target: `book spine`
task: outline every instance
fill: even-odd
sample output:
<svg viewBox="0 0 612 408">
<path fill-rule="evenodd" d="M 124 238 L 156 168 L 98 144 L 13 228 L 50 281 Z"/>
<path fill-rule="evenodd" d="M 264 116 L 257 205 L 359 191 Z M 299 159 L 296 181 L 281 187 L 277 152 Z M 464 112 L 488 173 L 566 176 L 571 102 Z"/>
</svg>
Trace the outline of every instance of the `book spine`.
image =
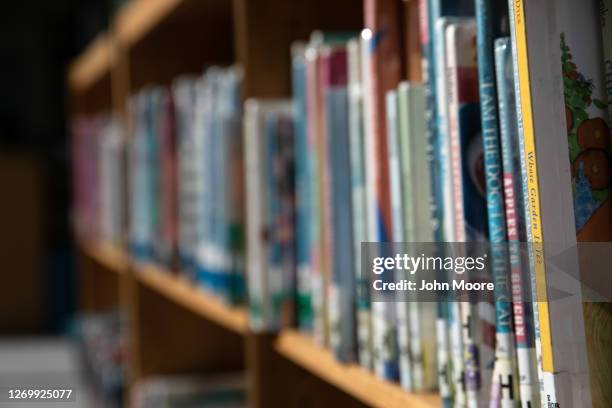
<svg viewBox="0 0 612 408">
<path fill-rule="evenodd" d="M 282 101 L 271 115 L 269 124 L 272 138 L 271 149 L 273 153 L 267 162 L 270 176 L 269 180 L 273 182 L 273 193 L 269 201 L 271 218 L 269 231 L 272 232 L 272 246 L 270 256 L 270 279 L 274 320 L 273 330 L 291 326 L 295 324 L 295 251 L 294 228 L 295 223 L 294 202 L 294 138 L 293 109 L 289 101 Z M 278 272 L 277 277 L 271 274 Z"/>
<path fill-rule="evenodd" d="M 261 133 L 260 114 L 260 108 L 256 100 L 246 100 L 245 105 L 244 130 L 245 138 L 245 177 L 246 193 L 250 198 L 247 203 L 247 272 L 249 303 L 249 322 L 252 329 L 256 331 L 260 331 L 266 328 L 270 313 L 269 304 L 265 300 L 269 298 L 267 291 L 265 290 L 267 277 L 264 272 L 267 268 L 267 263 L 264 255 L 268 250 L 267 236 L 263 234 L 265 230 L 264 223 L 264 212 L 265 202 L 269 196 L 267 187 L 263 181 L 263 170 L 261 161 L 264 148 L 264 138 Z"/>
<path fill-rule="evenodd" d="M 392 201 L 399 201 L 399 205 L 395 204 L 394 206 L 400 214 L 396 216 L 394 210 L 394 223 L 402 222 L 400 234 L 403 242 L 416 242 L 415 231 L 415 222 L 413 208 L 418 201 L 427 199 L 427 197 L 416 197 L 413 184 L 412 165 L 413 158 L 410 143 L 409 115 L 410 103 L 408 99 L 409 86 L 407 82 L 401 82 L 397 91 L 387 93 L 389 126 L 393 123 L 391 117 L 396 116 L 395 120 L 397 128 L 395 142 L 390 144 L 391 148 L 390 154 L 392 174 L 392 185 L 397 182 L 398 186 L 391 190 L 399 196 Z M 417 382 L 416 366 L 413 361 L 414 354 L 411 349 L 412 341 L 418 341 L 413 337 L 418 336 L 419 332 L 412 332 L 413 327 L 410 313 L 411 305 L 409 293 L 401 291 L 396 294 L 396 306 L 400 377 L 400 382 L 403 388 L 410 391 L 417 389 L 421 384 Z M 407 279 L 407 275 L 404 270 L 396 271 L 398 279 Z M 396 167 L 397 175 L 393 175 L 393 167 Z M 397 111 L 396 115 L 392 114 L 393 109 Z"/>
<path fill-rule="evenodd" d="M 425 119 L 425 99 L 422 86 L 418 84 L 409 84 L 407 91 L 409 109 L 405 110 L 408 117 L 408 142 L 410 146 L 408 155 L 410 167 L 411 181 L 415 189 L 412 196 L 420 198 L 416 200 L 406 200 L 413 203 L 412 213 L 414 228 L 414 242 L 432 242 L 433 238 L 430 217 L 430 209 L 428 205 L 432 192 L 431 184 L 421 182 L 430 179 L 429 165 L 427 157 L 428 143 L 424 137 L 426 124 Z M 414 302 L 410 302 L 411 345 L 415 390 L 420 391 L 430 391 L 435 389 L 437 384 L 436 353 L 436 316 L 438 304 L 429 302 Z M 404 87 L 400 83 L 400 90 Z"/>
<path fill-rule="evenodd" d="M 368 128 L 366 135 L 372 147 L 375 158 L 368 183 L 372 184 L 375 196 L 375 201 L 373 208 L 374 223 L 370 226 L 374 229 L 369 234 L 371 239 L 381 242 L 392 241 L 392 217 L 390 191 L 388 151 L 388 133 L 386 117 L 385 96 L 387 92 L 395 88 L 400 81 L 401 73 L 401 57 L 399 47 L 400 39 L 398 3 L 393 0 L 364 0 L 364 18 L 366 28 L 370 30 L 372 41 L 370 42 L 367 74 L 370 79 L 363 93 L 367 101 L 365 108 L 365 114 L 368 118 L 367 123 Z"/>
<path fill-rule="evenodd" d="M 330 85 L 330 66 L 329 56 L 331 47 L 320 46 L 317 67 L 318 72 L 317 95 L 317 106 L 319 110 L 318 119 L 320 128 L 318 133 L 319 163 L 320 186 L 321 236 L 321 267 L 323 282 L 323 295 L 326 300 L 326 308 L 324 312 L 326 316 L 325 336 L 327 345 L 331 344 L 333 306 L 330 301 L 332 294 L 333 267 L 335 254 L 334 250 L 332 212 L 331 192 L 331 176 L 332 172 L 329 159 L 330 153 L 327 141 L 328 137 L 328 124 L 332 118 L 328 115 L 326 98 Z"/>
<path fill-rule="evenodd" d="M 385 94 L 395 88 L 401 79 L 401 63 L 399 18 L 400 14 L 399 3 L 394 0 L 364 0 L 364 20 L 366 28 L 370 30 L 372 40 L 369 50 L 369 86 L 365 88 L 366 111 L 368 129 L 366 136 L 372 148 L 374 160 L 368 160 L 372 167 L 367 183 L 371 184 L 374 200 L 369 215 L 374 217 L 369 236 L 373 241 L 388 242 L 393 241 L 392 230 L 392 217 L 389 172 L 388 149 L 388 131 L 386 117 Z M 374 337 L 375 357 L 378 361 L 375 365 L 378 376 L 395 381 L 399 380 L 399 374 L 397 342 L 395 327 L 395 307 L 384 302 L 376 302 L 373 306 L 373 321 Z"/>
<path fill-rule="evenodd" d="M 455 211 L 461 211 L 460 207 L 456 209 L 457 204 L 453 192 L 457 187 L 454 183 L 452 168 L 451 140 L 449 136 L 449 93 L 447 55 L 446 57 L 447 48 L 445 32 L 449 25 L 457 23 L 462 20 L 456 18 L 441 17 L 436 20 L 435 27 L 435 33 L 434 50 L 436 63 L 435 72 L 436 118 L 437 158 L 438 172 L 442 193 L 442 229 L 446 241 L 461 241 L 461 234 L 455 230 Z"/>
<path fill-rule="evenodd" d="M 408 157 L 404 156 L 400 146 L 400 134 L 398 112 L 398 90 L 387 91 L 386 98 L 387 125 L 389 140 L 388 149 L 391 195 L 394 242 L 400 243 L 406 241 L 408 237 L 404 235 L 405 227 L 405 216 L 410 217 L 405 213 L 404 202 L 404 194 L 402 182 L 403 176 L 403 166 L 408 164 Z M 413 389 L 412 363 L 410 354 L 409 307 L 405 293 L 400 292 L 397 296 L 396 304 L 394 304 L 397 321 L 398 360 L 400 373 L 400 382 L 403 388 L 409 390 Z M 396 279 L 406 279 L 405 271 L 396 271 Z"/>
<path fill-rule="evenodd" d="M 177 155 L 178 177 L 178 215 L 179 219 L 178 226 L 178 244 L 180 269 L 192 278 L 193 274 L 193 244 L 195 240 L 195 222 L 197 218 L 194 212 L 195 207 L 194 202 L 195 192 L 193 131 L 192 127 L 194 119 L 193 113 L 195 80 L 187 79 L 182 79 L 175 82 L 172 89 L 176 106 L 177 124 Z"/>
<path fill-rule="evenodd" d="M 423 76 L 422 71 L 423 67 L 422 60 L 422 50 L 420 40 L 420 29 L 419 25 L 421 18 L 419 14 L 420 6 L 418 0 L 403 0 L 403 14 L 404 46 L 406 51 L 404 56 L 405 62 L 405 73 L 404 77 L 408 80 L 414 82 L 422 82 Z"/>
<path fill-rule="evenodd" d="M 319 62 L 318 47 L 308 44 L 306 52 L 306 84 L 308 119 L 307 127 L 309 148 L 311 184 L 311 204 L 312 218 L 310 233 L 313 245 L 311 246 L 312 274 L 311 284 L 312 296 L 313 328 L 313 335 L 317 343 L 321 345 L 328 345 L 327 326 L 327 298 L 325 294 L 322 259 L 322 213 L 321 192 L 322 188 L 320 162 L 321 161 L 319 135 L 321 127 L 320 115 L 319 90 L 318 86 L 319 78 L 318 66 Z"/>
<path fill-rule="evenodd" d="M 296 239 L 297 287 L 298 324 L 301 330 L 311 331 L 313 322 L 311 288 L 312 271 L 311 228 L 310 224 L 314 221 L 311 212 L 311 192 L 312 184 L 310 171 L 311 167 L 308 140 L 308 111 L 305 49 L 303 45 L 297 45 L 293 47 L 292 71 L 294 103 L 296 109 L 295 126 L 296 150 L 295 154 L 296 164 Z"/>
<path fill-rule="evenodd" d="M 526 301 L 528 294 L 525 289 L 530 286 L 525 276 L 529 269 L 525 267 L 527 260 L 523 259 L 520 242 L 525 240 L 524 214 L 521 208 L 523 195 L 520 183 L 522 177 L 521 173 L 518 140 L 518 129 L 516 121 L 516 104 L 514 94 L 514 67 L 512 62 L 511 41 L 506 37 L 495 40 L 495 58 L 500 126 L 506 220 L 513 306 L 513 312 L 521 408 L 540 407 L 539 388 L 536 366 L 537 359 L 535 351 L 531 303 Z"/>
<path fill-rule="evenodd" d="M 429 201 L 430 218 L 433 241 L 438 242 L 444 242 L 442 225 L 443 215 L 442 201 L 443 197 L 442 185 L 440 182 L 438 165 L 436 160 L 437 152 L 437 143 L 435 123 L 436 114 L 435 89 L 435 56 L 432 39 L 434 35 L 435 19 L 430 0 L 419 0 L 419 16 L 420 28 L 419 33 L 422 55 L 423 92 L 425 100 L 424 118 L 426 127 L 425 132 L 427 143 L 427 154 L 431 184 L 432 189 Z M 448 316 L 448 303 L 438 301 L 436 317 L 436 356 L 439 391 L 445 408 L 453 407 L 453 394 L 451 376 L 451 367 L 449 355 Z"/>
<path fill-rule="evenodd" d="M 349 40 L 347 47 L 348 53 L 348 69 L 349 127 L 350 142 L 349 140 L 351 167 L 350 171 L 352 186 L 351 199 L 353 215 L 353 248 L 355 263 L 357 322 L 358 354 L 359 361 L 362 366 L 368 369 L 372 369 L 371 324 L 369 289 L 367 276 L 361 268 L 361 243 L 366 240 L 367 214 L 366 210 L 364 132 L 363 99 L 362 54 L 360 39 Z"/>
<path fill-rule="evenodd" d="M 330 170 L 330 202 L 333 230 L 332 240 L 334 252 L 330 296 L 331 344 L 338 361 L 349 362 L 356 361 L 355 292 L 353 244 L 351 207 L 346 207 L 346 199 L 351 196 L 351 186 L 349 140 L 348 81 L 348 68 L 347 49 L 343 46 L 332 48 L 327 56 L 327 76 L 328 86 L 326 96 L 327 125 L 326 140 L 329 154 L 328 158 Z"/>
<path fill-rule="evenodd" d="M 454 232 L 449 240 L 459 242 L 465 242 L 465 228 L 463 210 L 463 196 L 461 164 L 461 137 L 459 129 L 459 117 L 460 103 L 457 89 L 459 82 L 458 62 L 456 58 L 457 48 L 462 46 L 457 44 L 456 31 L 457 23 L 446 26 L 444 34 L 446 46 L 443 67 L 444 78 L 447 83 L 448 113 L 448 140 L 450 161 L 449 178 L 451 182 L 450 192 L 452 192 L 453 212 L 444 217 L 452 219 L 451 225 Z M 462 325 L 468 321 L 471 313 L 469 305 L 454 300 L 449 305 L 449 322 L 451 355 L 455 406 L 466 407 L 470 404 L 468 393 L 468 389 L 476 390 L 480 385 L 478 371 L 474 371 L 468 378 L 468 358 L 471 359 L 473 369 L 478 367 L 478 362 L 474 360 L 478 357 L 477 348 L 471 347 L 469 357 L 466 352 L 469 344 L 464 337 Z M 472 395 L 472 403 L 477 402 L 476 398 Z"/>
<path fill-rule="evenodd" d="M 518 402 L 518 390 L 515 381 L 515 354 L 508 274 L 508 261 L 505 243 L 507 239 L 499 129 L 498 124 L 497 95 L 493 51 L 493 39 L 499 23 L 492 2 L 488 0 L 476 0 L 477 42 L 480 105 L 484 158 L 484 165 L 488 216 L 489 238 L 491 246 L 492 277 L 495 283 L 494 299 L 495 303 L 495 359 L 492 382 L 491 397 L 491 405 L 510 408 L 515 407 Z"/>
<path fill-rule="evenodd" d="M 525 6 L 521 0 L 509 0 L 513 60 L 514 64 L 515 94 L 517 109 L 517 117 L 519 140 L 521 155 L 521 170 L 523 181 L 524 205 L 524 211 L 527 216 L 525 222 L 527 230 L 527 240 L 530 248 L 528 252 L 532 284 L 532 289 L 536 354 L 538 361 L 538 375 L 540 382 L 540 392 L 541 406 L 546 407 L 549 403 L 558 404 L 553 377 L 554 366 L 553 361 L 548 302 L 547 303 L 545 267 L 543 257 L 535 256 L 534 250 L 541 249 L 543 243 L 541 234 L 542 228 L 540 216 L 540 202 L 535 149 L 535 139 L 531 99 Z"/>
</svg>

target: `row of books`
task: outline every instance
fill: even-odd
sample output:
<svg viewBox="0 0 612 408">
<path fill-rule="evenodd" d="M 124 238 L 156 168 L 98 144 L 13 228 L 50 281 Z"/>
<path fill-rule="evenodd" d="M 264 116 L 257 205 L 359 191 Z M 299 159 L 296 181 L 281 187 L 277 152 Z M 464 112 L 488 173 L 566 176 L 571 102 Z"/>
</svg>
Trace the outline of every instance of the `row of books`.
<svg viewBox="0 0 612 408">
<path fill-rule="evenodd" d="M 575 250 L 577 242 L 612 242 L 610 202 L 609 37 L 606 33 L 607 5 L 593 1 L 582 4 L 545 2 L 541 4 L 431 1 L 400 3 L 379 0 L 364 2 L 366 29 L 359 33 L 314 33 L 308 43 L 293 45 L 293 101 L 248 100 L 245 113 L 248 241 L 247 268 L 251 306 L 257 328 L 275 329 L 293 321 L 335 352 L 340 361 L 357 361 L 387 380 L 398 381 L 408 390 L 423 391 L 438 389 L 446 406 L 605 406 L 609 398 L 611 311 L 609 303 L 583 303 L 579 279 L 568 284 L 544 260 Z M 467 242 L 512 243 L 513 256 L 493 251 L 494 266 L 490 272 L 499 284 L 492 302 L 462 303 L 379 302 L 372 294 L 370 273 L 360 264 L 362 242 Z M 294 133 L 279 130 L 279 117 L 287 117 L 292 101 L 294 112 Z M 559 300 L 548 296 L 562 287 L 577 295 Z M 533 244 L 526 257 L 517 255 L 519 241 Z M 289 173 L 294 172 L 294 197 L 284 187 Z M 293 164 L 284 145 L 294 143 Z M 410 46 L 414 37 L 421 39 L 419 52 Z M 295 240 L 295 255 L 286 249 L 291 238 Z M 287 227 L 287 220 L 295 216 L 294 228 Z M 583 275 L 602 272 L 583 269 Z"/>
<path fill-rule="evenodd" d="M 240 303 L 244 298 L 243 215 L 243 185 L 240 84 L 242 74 L 239 68 L 225 68 L 211 67 L 200 78 L 180 78 L 168 89 L 161 87 L 145 89 L 133 97 L 131 110 L 134 124 L 130 145 L 129 163 L 130 167 L 130 247 L 140 261 L 155 261 L 174 269 L 186 270 L 204 287 L 220 295 L 231 303 Z"/>
<path fill-rule="evenodd" d="M 293 98 L 275 100 L 251 99 L 240 103 L 240 68 L 209 68 L 202 77 L 178 79 L 170 88 L 147 88 L 132 98 L 127 161 L 128 183 L 121 184 L 120 124 L 111 118 L 97 118 L 77 123 L 75 142 L 76 218 L 91 235 L 115 240 L 122 235 L 121 195 L 127 185 L 130 251 L 141 261 L 162 263 L 187 272 L 199 285 L 231 302 L 241 303 L 246 289 L 253 330 L 269 331 L 296 324 L 334 352 L 340 361 L 355 361 L 411 391 L 439 391 L 446 406 L 605 406 L 610 399 L 610 304 L 582 302 L 580 282 L 559 282 L 544 260 L 575 249 L 576 242 L 612 242 L 612 212 L 610 198 L 610 37 L 607 1 L 494 2 L 489 0 L 365 0 L 364 7 L 365 30 L 358 32 L 314 32 L 309 41 L 292 46 Z M 363 242 L 476 242 L 533 244 L 526 257 L 491 253 L 499 261 L 490 273 L 513 290 L 496 290 L 493 302 L 380 302 L 372 295 L 370 273 L 361 264 Z M 579 295 L 557 300 L 548 297 L 559 283 Z"/>
</svg>

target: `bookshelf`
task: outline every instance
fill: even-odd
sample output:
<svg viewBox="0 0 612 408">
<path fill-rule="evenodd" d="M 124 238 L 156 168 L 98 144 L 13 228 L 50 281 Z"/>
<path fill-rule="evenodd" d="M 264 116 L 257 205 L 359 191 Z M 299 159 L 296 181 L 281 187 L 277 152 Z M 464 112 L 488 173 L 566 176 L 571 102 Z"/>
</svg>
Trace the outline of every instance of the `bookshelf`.
<svg viewBox="0 0 612 408">
<path fill-rule="evenodd" d="M 290 360 L 360 401 L 371 407 L 389 408 L 393 407 L 430 408 L 440 407 L 442 403 L 439 395 L 417 394 L 410 394 L 401 389 L 398 385 L 385 382 L 376 377 L 370 372 L 355 364 L 348 365 L 339 363 L 329 350 L 324 349 L 316 345 L 311 338 L 295 330 L 288 329 L 280 333 L 275 343 L 275 348 L 279 354 Z"/>
<path fill-rule="evenodd" d="M 249 381 L 250 405 L 254 407 L 364 406 L 421 408 L 441 406 L 437 396 L 410 394 L 356 366 L 339 364 L 330 352 L 317 346 L 307 337 L 293 330 L 285 330 L 278 334 L 254 333 L 249 330 L 247 311 L 241 308 L 231 308 L 196 288 L 194 284 L 172 272 L 152 265 L 137 265 L 123 250 L 107 244 L 98 244 L 77 240 L 84 309 L 93 311 L 118 306 L 126 315 L 130 361 L 127 387 L 146 377 L 164 374 L 202 372 L 246 368 Z M 178 76 L 198 73 L 211 64 L 239 63 L 244 69 L 243 99 L 254 97 L 281 97 L 290 95 L 290 44 L 296 40 L 306 40 L 313 30 L 359 30 L 363 25 L 362 1 L 356 0 L 232 0 L 133 0 L 121 9 L 111 23 L 108 33 L 102 35 L 71 65 L 68 76 L 74 114 L 111 110 L 126 118 L 126 103 L 130 94 L 152 84 L 168 84 Z"/>
<path fill-rule="evenodd" d="M 195 287 L 193 283 L 169 271 L 165 271 L 153 265 L 147 265 L 136 268 L 136 275 L 139 283 L 167 298 L 168 300 L 189 310 L 205 319 L 215 323 L 224 328 L 237 334 L 242 336 L 246 335 L 248 327 L 247 313 L 244 308 L 231 308 L 216 299 L 211 297 Z"/>
</svg>

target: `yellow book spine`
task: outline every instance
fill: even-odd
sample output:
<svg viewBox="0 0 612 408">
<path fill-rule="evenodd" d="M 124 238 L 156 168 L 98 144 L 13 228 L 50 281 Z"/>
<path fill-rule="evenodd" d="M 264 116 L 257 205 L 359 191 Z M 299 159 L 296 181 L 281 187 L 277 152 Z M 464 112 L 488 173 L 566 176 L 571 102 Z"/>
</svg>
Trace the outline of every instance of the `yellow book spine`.
<svg viewBox="0 0 612 408">
<path fill-rule="evenodd" d="M 535 268 L 540 330 L 540 338 L 542 350 L 542 366 L 544 372 L 554 373 L 554 364 L 547 291 L 543 246 L 543 239 L 538 177 L 535 132 L 531 99 L 531 86 L 530 82 L 527 40 L 527 30 L 525 16 L 524 0 L 514 0 L 514 10 L 520 90 L 523 120 L 525 151 L 528 177 L 527 178 L 530 213 L 529 215 L 533 245 L 534 264 Z"/>
</svg>

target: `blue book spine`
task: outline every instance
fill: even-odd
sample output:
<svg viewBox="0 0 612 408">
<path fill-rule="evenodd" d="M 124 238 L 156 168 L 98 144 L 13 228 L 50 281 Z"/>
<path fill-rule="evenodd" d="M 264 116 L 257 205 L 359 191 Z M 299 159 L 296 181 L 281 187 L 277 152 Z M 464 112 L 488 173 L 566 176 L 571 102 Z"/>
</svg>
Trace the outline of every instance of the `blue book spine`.
<svg viewBox="0 0 612 408">
<path fill-rule="evenodd" d="M 530 292 L 529 286 L 528 261 L 521 252 L 519 243 L 525 241 L 526 233 L 524 228 L 525 216 L 522 205 L 523 195 L 520 182 L 522 177 L 518 141 L 518 133 L 516 117 L 516 102 L 514 92 L 514 75 L 512 59 L 511 43 L 509 38 L 500 38 L 495 41 L 495 57 L 502 152 L 506 209 L 507 229 L 509 248 L 510 271 L 512 286 L 513 310 L 519 385 L 521 407 L 526 408 L 539 406 L 539 395 L 533 327 L 533 313 L 531 303 L 523 301 Z"/>
<path fill-rule="evenodd" d="M 296 251 L 297 273 L 297 314 L 299 328 L 306 331 L 312 330 L 313 321 L 311 291 L 311 224 L 314 220 L 311 215 L 311 187 L 312 183 L 310 172 L 311 164 L 309 160 L 307 95 L 306 86 L 306 64 L 303 46 L 296 45 L 293 50 L 292 73 L 293 90 L 295 111 L 295 153 L 296 197 Z"/>
<path fill-rule="evenodd" d="M 346 205 L 347 198 L 351 196 L 351 189 L 348 120 L 348 94 L 346 85 L 330 86 L 326 99 L 328 112 L 328 129 L 326 133 L 328 137 L 329 165 L 332 170 L 330 174 L 332 220 L 333 226 L 333 246 L 335 253 L 333 260 L 333 272 L 332 305 L 338 318 L 333 319 L 332 334 L 332 344 L 337 358 L 343 362 L 356 361 L 356 345 L 355 286 L 354 263 L 352 236 L 352 215 L 351 206 Z"/>
<path fill-rule="evenodd" d="M 490 0 L 476 0 L 477 46 L 480 104 L 486 192 L 488 216 L 489 238 L 491 245 L 492 272 L 495 283 L 495 326 L 496 330 L 495 357 L 491 398 L 495 403 L 500 402 L 502 406 L 514 407 L 517 397 L 514 365 L 515 361 L 511 306 L 508 273 L 508 260 L 505 244 L 507 237 L 500 143 L 500 136 L 498 124 L 497 96 L 493 50 L 493 38 L 499 35 L 501 22 L 499 10 L 503 7 L 495 7 Z"/>
</svg>

